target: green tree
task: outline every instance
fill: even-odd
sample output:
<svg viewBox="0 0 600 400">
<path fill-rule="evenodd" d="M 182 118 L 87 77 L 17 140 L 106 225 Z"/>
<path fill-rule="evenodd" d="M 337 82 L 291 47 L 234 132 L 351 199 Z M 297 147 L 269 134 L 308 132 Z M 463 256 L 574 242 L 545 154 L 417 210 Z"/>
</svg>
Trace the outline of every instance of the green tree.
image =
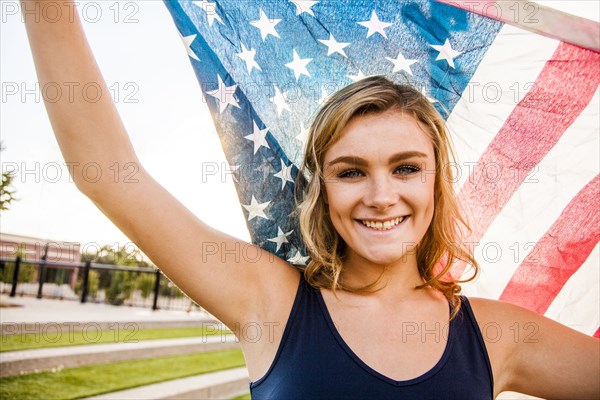
<svg viewBox="0 0 600 400">
<path fill-rule="evenodd" d="M 135 284 L 133 277 L 131 272 L 125 271 L 113 271 L 113 275 L 111 281 L 110 287 L 106 290 L 106 297 L 109 302 L 114 305 L 122 305 L 124 301 L 130 297 L 133 291 Z"/>
<path fill-rule="evenodd" d="M 15 191 L 13 187 L 13 182 L 15 175 L 11 171 L 7 171 L 2 173 L 0 184 L 0 211 L 7 211 L 12 202 L 17 199 L 14 197 Z M 5 149 L 0 142 L 0 144 L 0 152 Z"/>
<path fill-rule="evenodd" d="M 82 255 L 82 261 L 85 262 L 89 261 L 94 263 L 105 264 L 111 264 L 124 266 L 145 267 L 152 267 L 153 265 L 145 260 L 141 251 L 136 246 L 131 243 L 119 246 L 111 245 L 105 245 L 100 248 L 97 253 L 87 253 Z"/>
<path fill-rule="evenodd" d="M 106 245 L 102 246 L 96 254 L 82 254 L 82 261 L 85 262 L 89 261 L 94 263 L 133 267 L 151 267 L 152 265 L 145 260 L 140 250 L 129 242 L 127 245 L 117 246 Z M 106 289 L 106 298 L 111 304 L 120 305 L 130 297 L 136 285 L 135 273 L 127 271 L 108 271 L 102 270 L 98 272 L 98 289 Z"/>
<path fill-rule="evenodd" d="M 19 270 L 18 283 L 28 282 L 32 282 L 36 275 L 37 266 L 33 264 L 27 263 L 24 257 L 23 244 L 19 244 L 19 246 L 15 256 L 15 259 L 17 256 L 21 257 L 21 262 Z M 6 283 L 11 283 L 13 276 L 14 272 L 15 264 L 14 262 L 7 262 L 4 268 L 0 274 L 0 280 Z"/>
<path fill-rule="evenodd" d="M 91 298 L 96 298 L 98 292 L 99 286 L 99 275 L 98 271 L 90 270 L 88 280 L 88 296 L 93 297 Z M 81 294 L 82 287 L 83 283 L 83 278 L 79 277 L 76 283 L 75 289 L 75 293 L 79 295 Z"/>
<path fill-rule="evenodd" d="M 154 288 L 156 278 L 154 274 L 145 273 L 141 273 L 139 277 L 137 278 L 136 283 L 136 288 L 140 290 L 142 298 L 146 299 L 152 292 Z"/>
</svg>

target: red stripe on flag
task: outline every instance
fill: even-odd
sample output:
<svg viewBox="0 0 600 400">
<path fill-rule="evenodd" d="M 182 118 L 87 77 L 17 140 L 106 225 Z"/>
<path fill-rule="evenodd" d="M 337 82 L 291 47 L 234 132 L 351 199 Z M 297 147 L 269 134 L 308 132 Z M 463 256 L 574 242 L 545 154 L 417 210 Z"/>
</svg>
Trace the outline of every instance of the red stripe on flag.
<svg viewBox="0 0 600 400">
<path fill-rule="evenodd" d="M 590 102 L 600 81 L 598 70 L 600 54 L 561 42 L 550 60 L 546 64 L 537 78 L 533 87 L 516 107 L 480 158 L 459 194 L 459 199 L 465 215 L 471 226 L 472 233 L 463 240 L 468 243 L 478 243 L 493 221 L 527 176 L 558 141 L 563 134 Z M 462 275 L 466 264 L 458 262 L 451 269 L 452 276 L 458 278 Z"/>
<path fill-rule="evenodd" d="M 500 299 L 529 309 L 544 314 L 556 296 L 570 277 L 574 274 L 588 257 L 600 239 L 600 214 L 596 206 L 600 203 L 600 175 L 597 175 L 577 194 L 563 211 L 560 216 L 537 243 L 516 271 L 502 293 Z"/>
<path fill-rule="evenodd" d="M 593 336 L 597 338 L 600 338 L 600 328 L 598 328 L 598 329 L 594 335 Z"/>
</svg>

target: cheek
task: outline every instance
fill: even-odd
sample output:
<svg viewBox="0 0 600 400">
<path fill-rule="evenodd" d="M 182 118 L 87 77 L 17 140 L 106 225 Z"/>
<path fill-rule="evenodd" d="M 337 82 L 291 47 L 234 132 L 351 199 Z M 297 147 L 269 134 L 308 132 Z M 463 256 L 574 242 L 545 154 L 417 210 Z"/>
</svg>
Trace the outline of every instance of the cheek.
<svg viewBox="0 0 600 400">
<path fill-rule="evenodd" d="M 326 194 L 327 193 L 326 197 L 327 201 L 325 205 L 329 215 L 328 216 L 335 230 L 340 234 L 344 231 L 345 221 L 351 218 L 353 203 L 348 192 L 343 190 L 335 185 L 332 185 L 327 188 Z"/>
<path fill-rule="evenodd" d="M 336 219 L 339 219 L 339 215 L 343 213 L 346 208 L 343 200 L 345 199 L 341 195 L 339 191 L 332 191 L 331 189 L 326 197 L 326 206 L 328 210 L 331 219 L 335 223 Z"/>
<path fill-rule="evenodd" d="M 435 208 L 435 184 L 434 179 L 428 180 L 425 182 L 423 182 L 415 193 L 414 199 L 419 208 L 421 209 L 423 220 L 425 222 L 428 224 L 432 221 Z"/>
<path fill-rule="evenodd" d="M 331 213 L 345 209 L 347 207 L 348 199 L 348 192 L 343 185 L 338 184 L 334 183 L 326 183 L 323 191 L 325 203 Z"/>
<path fill-rule="evenodd" d="M 433 185 L 428 185 L 429 187 L 427 193 L 427 198 L 426 203 L 427 201 L 426 218 L 427 224 L 428 226 L 432 223 L 436 205 L 435 198 L 435 184 L 431 184 Z"/>
</svg>

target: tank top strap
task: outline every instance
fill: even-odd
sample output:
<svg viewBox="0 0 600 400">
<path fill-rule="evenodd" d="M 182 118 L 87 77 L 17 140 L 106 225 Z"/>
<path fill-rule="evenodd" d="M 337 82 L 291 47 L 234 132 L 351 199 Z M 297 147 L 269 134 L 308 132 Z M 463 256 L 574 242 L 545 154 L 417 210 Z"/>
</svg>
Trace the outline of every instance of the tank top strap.
<svg viewBox="0 0 600 400">
<path fill-rule="evenodd" d="M 259 379 L 253 382 L 250 382 L 250 388 L 252 389 L 259 385 L 268 378 L 271 373 L 276 366 L 286 345 L 289 340 L 290 335 L 294 335 L 299 328 L 298 326 L 295 326 L 296 317 L 299 312 L 299 310 L 305 302 L 304 299 L 306 296 L 310 286 L 305 279 L 302 271 L 298 271 L 300 276 L 294 301 L 287 320 L 285 326 L 281 341 L 273 361 L 265 374 Z"/>
<path fill-rule="evenodd" d="M 464 324 L 468 325 L 467 331 L 469 331 L 474 338 L 478 346 L 477 347 L 478 353 L 480 358 L 485 365 L 486 374 L 489 379 L 489 383 L 491 388 L 494 386 L 493 373 L 489 356 L 481 330 L 477 321 L 469 300 L 465 295 L 460 295 L 462 304 L 459 313 L 463 315 L 465 320 Z"/>
</svg>

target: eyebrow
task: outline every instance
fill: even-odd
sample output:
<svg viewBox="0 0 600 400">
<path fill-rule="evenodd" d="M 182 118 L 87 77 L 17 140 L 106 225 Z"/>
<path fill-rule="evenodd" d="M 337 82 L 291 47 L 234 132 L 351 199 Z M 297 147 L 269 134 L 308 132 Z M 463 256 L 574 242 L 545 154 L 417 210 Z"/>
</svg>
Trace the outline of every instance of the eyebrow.
<svg viewBox="0 0 600 400">
<path fill-rule="evenodd" d="M 389 158 L 388 163 L 390 164 L 407 159 L 414 158 L 427 158 L 426 154 L 419 151 L 406 151 L 404 152 L 396 153 Z M 340 156 L 329 162 L 327 166 L 331 167 L 332 166 L 339 163 L 345 163 L 360 166 L 365 166 L 368 164 L 366 160 L 356 156 Z"/>
</svg>

